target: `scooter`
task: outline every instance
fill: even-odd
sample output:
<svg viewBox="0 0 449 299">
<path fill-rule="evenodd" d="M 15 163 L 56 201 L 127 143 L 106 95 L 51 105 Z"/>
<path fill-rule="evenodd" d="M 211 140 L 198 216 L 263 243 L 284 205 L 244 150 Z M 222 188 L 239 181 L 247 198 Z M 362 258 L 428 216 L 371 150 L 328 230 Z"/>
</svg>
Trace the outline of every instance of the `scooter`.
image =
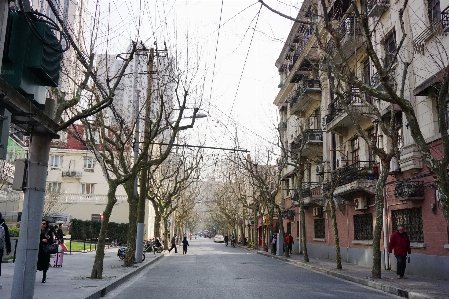
<svg viewBox="0 0 449 299">
<path fill-rule="evenodd" d="M 124 260 L 126 253 L 126 247 L 122 247 L 118 249 L 118 253 L 117 256 L 118 256 L 120 260 Z M 145 252 L 143 252 L 142 262 L 143 261 L 145 260 Z"/>
</svg>

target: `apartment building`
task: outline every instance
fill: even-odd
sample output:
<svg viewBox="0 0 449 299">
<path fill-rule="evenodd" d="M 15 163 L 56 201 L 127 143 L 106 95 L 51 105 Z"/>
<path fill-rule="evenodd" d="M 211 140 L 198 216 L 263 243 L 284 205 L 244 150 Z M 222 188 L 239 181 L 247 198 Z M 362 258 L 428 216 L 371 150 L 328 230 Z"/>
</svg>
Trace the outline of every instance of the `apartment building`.
<svg viewBox="0 0 449 299">
<path fill-rule="evenodd" d="M 407 271 L 433 277 L 448 278 L 447 269 L 449 261 L 448 228 L 444 218 L 433 178 L 426 167 L 400 109 L 365 93 L 362 89 L 349 85 L 334 73 L 323 68 L 325 60 L 332 60 L 333 65 L 348 67 L 363 84 L 382 92 L 383 87 L 373 63 L 367 55 L 367 45 L 358 12 L 367 15 L 372 34 L 371 41 L 383 64 L 390 66 L 391 81 L 400 87 L 403 73 L 407 73 L 404 83 L 404 96 L 414 106 L 422 132 L 437 157 L 441 150 L 441 136 L 438 129 L 435 90 L 442 78 L 441 65 L 447 65 L 448 59 L 438 54 L 449 44 L 445 31 L 449 24 L 449 16 L 446 9 L 449 2 L 414 1 L 404 8 L 403 28 L 398 13 L 403 7 L 404 1 L 368 1 L 365 11 L 360 2 L 353 4 L 349 1 L 329 1 L 325 9 L 319 1 L 304 1 L 297 18 L 310 22 L 319 22 L 317 27 L 298 23 L 294 24 L 276 64 L 281 78 L 280 91 L 274 102 L 279 108 L 280 120 L 279 128 L 286 151 L 283 157 L 294 164 L 298 162 L 298 154 L 302 158 L 297 166 L 286 166 L 283 170 L 283 197 L 286 207 L 293 211 L 284 218 L 284 227 L 297 226 L 291 233 L 299 240 L 300 227 L 298 201 L 300 195 L 305 203 L 306 237 L 309 256 L 335 259 L 333 230 L 328 207 L 323 199 L 335 183 L 333 199 L 338 205 L 337 220 L 343 261 L 368 266 L 372 265 L 372 243 L 375 220 L 374 198 L 376 181 L 379 173 L 379 159 L 360 135 L 350 115 L 355 115 L 357 123 L 373 143 L 386 149 L 392 146 L 390 140 L 381 132 L 379 122 L 388 123 L 394 115 L 400 152 L 390 163 L 388 182 L 384 188 L 385 200 L 381 249 L 385 265 L 397 266 L 385 256 L 388 239 L 398 224 L 404 224 L 411 238 L 413 261 Z M 331 19 L 340 47 L 324 28 L 322 20 L 315 17 L 324 15 L 324 8 Z M 302 188 L 298 188 L 298 170 L 304 169 Z M 380 112 L 380 119 L 373 116 L 373 106 Z M 404 62 L 410 62 L 408 72 L 404 72 Z"/>
</svg>

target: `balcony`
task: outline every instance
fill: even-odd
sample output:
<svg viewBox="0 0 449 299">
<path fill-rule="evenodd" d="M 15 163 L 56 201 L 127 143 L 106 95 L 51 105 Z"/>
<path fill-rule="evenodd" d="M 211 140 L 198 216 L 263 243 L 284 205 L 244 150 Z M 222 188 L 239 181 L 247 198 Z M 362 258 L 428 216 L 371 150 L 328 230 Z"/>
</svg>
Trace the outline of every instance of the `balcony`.
<svg viewBox="0 0 449 299">
<path fill-rule="evenodd" d="M 380 17 L 390 6 L 390 1 L 388 0 L 368 0 L 367 6 L 368 12 L 368 16 L 371 17 Z"/>
<path fill-rule="evenodd" d="M 364 42 L 361 24 L 360 25 L 360 20 L 353 15 L 349 14 L 343 17 L 336 27 L 337 37 L 340 42 L 340 46 L 341 54 L 347 59 L 354 54 L 355 50 L 362 46 Z M 331 39 L 326 43 L 325 50 L 334 61 L 336 64 L 342 63 L 343 60 L 339 52 L 338 52 L 334 41 Z"/>
<path fill-rule="evenodd" d="M 396 198 L 403 201 L 420 201 L 424 200 L 424 181 L 403 181 L 401 182 L 397 182 L 395 185 L 394 193 Z"/>
<path fill-rule="evenodd" d="M 318 156 L 322 156 L 323 152 L 322 145 L 323 147 L 323 130 L 309 129 L 304 132 L 302 136 L 303 136 L 304 140 L 305 143 L 301 153 L 302 156 L 307 157 Z"/>
<path fill-rule="evenodd" d="M 283 131 L 287 130 L 287 122 L 280 122 L 278 125 L 278 129 L 279 131 Z"/>
<path fill-rule="evenodd" d="M 62 177 L 69 178 L 81 178 L 82 176 L 82 172 L 74 171 L 62 171 Z"/>
<path fill-rule="evenodd" d="M 67 203 L 88 203 L 103 204 L 107 204 L 108 199 L 107 195 L 89 194 L 74 194 L 66 193 L 61 196 L 60 201 Z M 125 195 L 116 195 L 117 203 L 118 204 L 127 203 L 128 197 Z"/>
<path fill-rule="evenodd" d="M 371 113 L 372 111 L 371 107 L 365 103 L 371 103 L 372 99 L 367 95 L 356 88 L 352 88 L 351 92 L 345 92 L 342 98 L 338 97 L 331 102 L 328 107 L 328 113 L 323 120 L 325 124 L 328 131 L 334 131 L 343 133 L 348 126 L 352 125 L 352 120 L 346 112 L 344 107 L 348 107 L 355 116 L 360 117 Z"/>
<path fill-rule="evenodd" d="M 437 20 L 431 24 L 420 33 L 413 41 L 413 45 L 414 53 L 418 53 L 424 55 L 425 44 L 434 36 L 442 35 L 449 31 L 449 8 L 447 8 L 441 12 L 441 20 Z"/>
<path fill-rule="evenodd" d="M 363 191 L 374 194 L 375 192 L 375 186 L 377 178 L 373 172 L 374 161 L 358 161 L 354 163 L 337 169 L 332 172 L 333 181 L 337 184 L 333 195 L 339 195 L 339 196 L 352 193 L 356 191 Z"/>
<path fill-rule="evenodd" d="M 381 81 L 380 82 L 380 77 L 378 73 L 374 73 L 370 80 L 370 85 L 371 87 L 383 92 L 385 91 L 385 89 Z M 397 84 L 395 78 L 395 73 L 394 68 L 388 76 L 389 80 L 388 81 L 394 86 L 392 87 L 396 87 Z"/>
<path fill-rule="evenodd" d="M 287 219 L 293 219 L 295 215 L 295 211 L 293 210 L 284 210 L 282 213 L 282 218 Z"/>
<path fill-rule="evenodd" d="M 302 194 L 304 202 L 305 205 L 314 204 L 319 205 L 323 205 L 323 197 L 321 188 L 321 184 L 317 182 L 309 182 L 307 183 L 303 183 L 303 189 Z"/>
<path fill-rule="evenodd" d="M 292 94 L 290 101 L 290 113 L 296 115 L 300 117 L 304 117 L 307 112 L 312 110 L 318 107 L 321 101 L 321 85 L 319 80 L 313 79 L 303 79 L 301 82 L 297 83 L 296 87 Z"/>
</svg>

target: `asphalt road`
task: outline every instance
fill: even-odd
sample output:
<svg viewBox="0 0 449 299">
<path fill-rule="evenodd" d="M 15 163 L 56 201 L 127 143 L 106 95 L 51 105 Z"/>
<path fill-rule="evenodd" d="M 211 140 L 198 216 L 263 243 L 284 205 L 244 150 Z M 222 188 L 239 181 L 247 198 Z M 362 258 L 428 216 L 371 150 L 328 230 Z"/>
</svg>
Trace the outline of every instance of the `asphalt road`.
<svg viewBox="0 0 449 299">
<path fill-rule="evenodd" d="M 209 239 L 200 238 L 191 240 L 187 255 L 182 255 L 182 248 L 178 248 L 178 254 L 173 251 L 131 280 L 125 283 L 104 297 L 107 298 L 139 299 L 148 298 L 274 298 L 278 299 L 309 298 L 399 298 L 388 294 L 291 265 L 278 260 L 259 255 L 253 251 L 249 251 L 239 248 L 226 247 L 223 243 L 215 243 Z"/>
</svg>

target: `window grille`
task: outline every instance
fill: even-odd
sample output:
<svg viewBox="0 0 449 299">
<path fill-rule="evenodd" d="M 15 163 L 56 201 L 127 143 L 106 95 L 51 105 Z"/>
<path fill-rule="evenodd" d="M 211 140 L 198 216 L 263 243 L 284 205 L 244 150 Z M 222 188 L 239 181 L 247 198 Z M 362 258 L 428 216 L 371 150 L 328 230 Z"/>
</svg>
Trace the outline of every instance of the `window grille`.
<svg viewBox="0 0 449 299">
<path fill-rule="evenodd" d="M 403 225 L 406 231 L 409 236 L 411 242 L 416 242 L 423 243 L 424 241 L 423 227 L 422 214 L 422 209 L 421 207 L 415 208 L 396 210 L 392 210 L 392 219 L 393 231 L 397 229 L 398 225 Z"/>
<path fill-rule="evenodd" d="M 362 214 L 354 215 L 354 240 L 372 240 L 373 238 L 373 215 L 372 213 L 368 213 L 366 214 Z"/>
<path fill-rule="evenodd" d="M 323 218 L 321 219 L 315 219 L 314 222 L 314 228 L 315 238 L 325 239 L 325 219 Z"/>
</svg>

